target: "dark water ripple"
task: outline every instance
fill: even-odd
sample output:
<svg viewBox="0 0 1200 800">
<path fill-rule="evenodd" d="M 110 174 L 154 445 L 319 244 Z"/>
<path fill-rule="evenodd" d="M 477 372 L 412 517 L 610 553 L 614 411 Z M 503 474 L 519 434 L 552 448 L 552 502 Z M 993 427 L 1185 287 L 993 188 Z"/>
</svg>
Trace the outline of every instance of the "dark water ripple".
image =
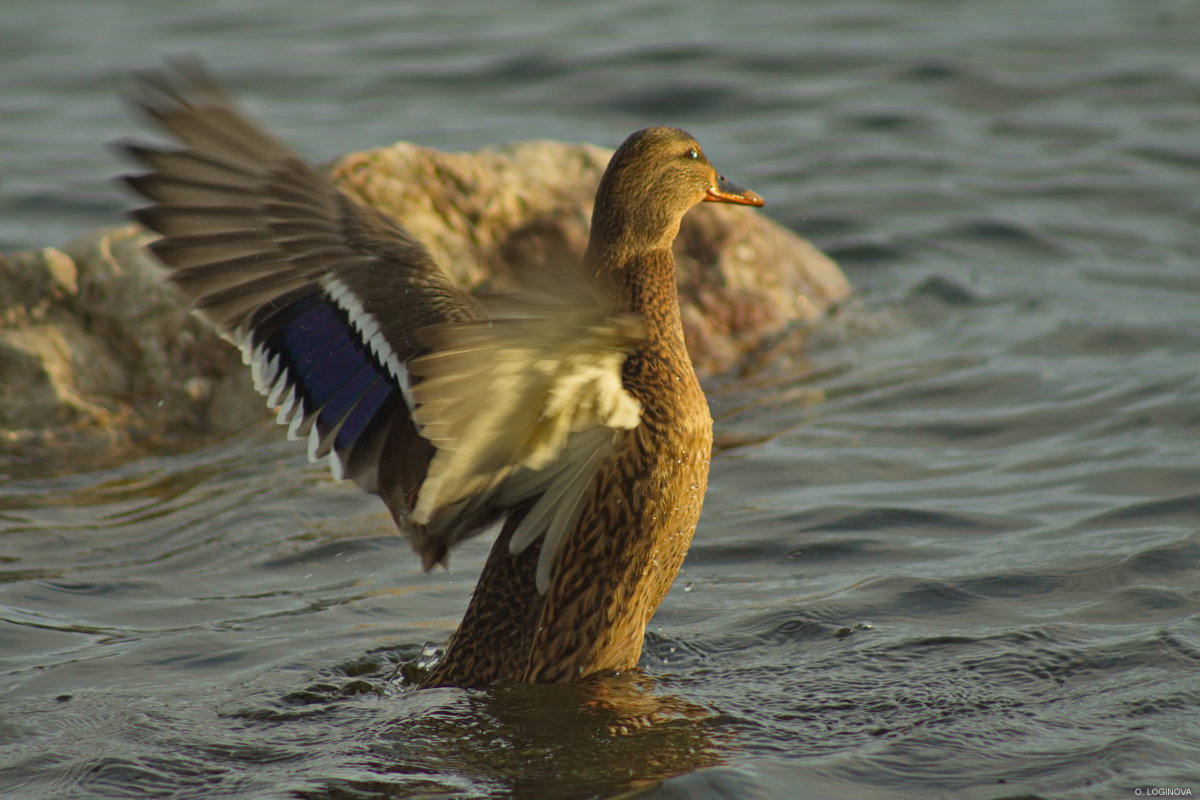
<svg viewBox="0 0 1200 800">
<path fill-rule="evenodd" d="M 408 690 L 461 614 L 488 543 L 468 542 L 448 573 L 421 574 L 376 504 L 328 481 L 268 424 L 191 451 L 31 478 L 28 464 L 0 464 L 0 795 L 25 798 L 406 797 L 1128 798 L 1136 787 L 1200 788 L 1197 670 L 1200 666 L 1200 378 L 1195 368 L 1200 290 L 1198 10 L 1186 1 L 999 2 L 958 7 L 870 0 L 804 4 L 702 0 L 684 9 L 629 0 L 594 6 L 514 2 L 486 7 L 298 3 L 202 7 L 15 2 L 0 36 L 0 250 L 44 246 L 116 219 L 126 203 L 104 183 L 115 168 L 101 144 L 131 131 L 115 95 L 128 68 L 152 63 L 160 52 L 200 51 L 268 123 L 314 158 L 403 138 L 452 149 L 538 136 L 614 144 L 632 128 L 660 121 L 691 127 L 725 171 L 769 197 L 768 213 L 812 238 L 845 265 L 860 294 L 812 336 L 808 355 L 780 351 L 754 374 L 710 386 L 722 443 L 701 528 L 681 579 L 652 623 L 643 663 L 650 685 L 629 676 L 593 687 L 502 687 L 490 692 Z"/>
</svg>

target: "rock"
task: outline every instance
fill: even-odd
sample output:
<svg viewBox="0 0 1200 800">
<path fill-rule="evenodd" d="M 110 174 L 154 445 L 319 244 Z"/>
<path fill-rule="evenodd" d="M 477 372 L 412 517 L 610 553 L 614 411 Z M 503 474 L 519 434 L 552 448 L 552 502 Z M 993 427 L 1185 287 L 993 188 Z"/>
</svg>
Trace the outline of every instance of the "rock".
<svg viewBox="0 0 1200 800">
<path fill-rule="evenodd" d="M 226 432 L 259 418 L 266 412 L 237 353 L 196 318 L 163 279 L 166 272 L 143 250 L 149 235 L 132 225 L 90 232 L 63 247 L 0 256 L 0 442 L 11 454 L 35 454 L 52 445 L 102 443 L 106 450 Z M 405 143 L 345 156 L 331 164 L 331 173 L 345 192 L 399 217 L 461 283 L 471 288 L 504 288 L 519 268 L 578 257 L 586 245 L 592 194 L 612 151 L 590 146 L 536 140 L 467 153 L 445 153 Z M 705 203 L 687 215 L 676 246 L 684 321 L 690 350 L 701 377 L 730 370 L 738 360 L 798 322 L 811 322 L 850 291 L 844 276 L 832 262 L 803 239 L 750 209 Z"/>
<path fill-rule="evenodd" d="M 613 151 L 599 147 L 541 140 L 522 142 L 466 153 L 445 153 L 404 142 L 346 156 L 334 162 L 330 170 L 344 192 L 395 215 L 422 238 L 439 262 L 464 286 L 507 285 L 515 268 L 523 263 L 551 263 L 564 257 L 578 260 L 586 246 L 594 191 Z M 848 282 L 835 264 L 808 242 L 757 211 L 735 206 L 702 203 L 686 215 L 675 248 L 685 331 L 694 363 L 702 377 L 731 369 L 738 360 L 797 321 L 812 322 L 850 293 Z"/>
<path fill-rule="evenodd" d="M 236 427 L 263 414 L 236 350 L 222 343 L 200 320 L 192 316 L 173 289 L 162 282 L 166 272 L 143 249 L 150 236 L 134 225 L 86 233 L 60 250 L 51 248 L 0 257 L 0 429 L 0 453 L 35 459 L 77 449 L 83 457 Z"/>
</svg>

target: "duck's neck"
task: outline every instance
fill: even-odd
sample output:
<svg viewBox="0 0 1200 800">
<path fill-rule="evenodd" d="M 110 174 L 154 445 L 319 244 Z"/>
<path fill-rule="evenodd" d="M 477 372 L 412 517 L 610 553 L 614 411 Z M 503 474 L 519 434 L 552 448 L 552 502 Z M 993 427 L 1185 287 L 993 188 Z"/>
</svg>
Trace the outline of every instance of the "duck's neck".
<svg viewBox="0 0 1200 800">
<path fill-rule="evenodd" d="M 625 248 L 589 249 L 586 262 L 595 275 L 598 283 L 621 311 L 634 313 L 642 319 L 645 329 L 647 344 L 658 349 L 667 344 L 678 345 L 679 354 L 686 358 L 673 254 L 669 246 L 633 251 Z"/>
<path fill-rule="evenodd" d="M 585 260 L 589 263 L 619 269 L 627 262 L 656 251 L 669 252 L 678 234 L 682 216 L 679 210 L 663 204 L 649 203 L 634 204 L 627 202 L 626 194 L 651 191 L 642 187 L 630 188 L 624 181 L 606 176 L 597 190 L 591 221 L 591 232 Z"/>
</svg>

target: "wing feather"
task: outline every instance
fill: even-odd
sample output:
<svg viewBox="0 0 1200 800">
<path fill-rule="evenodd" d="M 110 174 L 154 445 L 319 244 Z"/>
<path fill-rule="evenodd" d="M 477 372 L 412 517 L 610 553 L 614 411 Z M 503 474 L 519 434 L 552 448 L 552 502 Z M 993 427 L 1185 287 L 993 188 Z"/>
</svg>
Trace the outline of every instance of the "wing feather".
<svg viewBox="0 0 1200 800">
<path fill-rule="evenodd" d="M 436 328 L 434 350 L 409 364 L 419 381 L 413 384 L 414 418 L 422 435 L 437 447 L 412 517 L 419 523 L 433 518 L 439 508 L 459 502 L 468 495 L 494 490 L 501 505 L 512 505 L 540 495 L 509 542 L 516 553 L 544 535 L 538 590 L 544 591 L 557 544 L 574 524 L 592 476 L 621 433 L 639 425 L 641 404 L 624 389 L 621 377 L 623 361 L 644 337 L 640 321 L 632 315 L 616 314 L 580 273 L 565 269 L 555 282 L 524 288 L 520 294 L 491 304 L 491 320 Z"/>
<path fill-rule="evenodd" d="M 449 279 L 414 236 L 393 220 L 340 194 L 330 179 L 243 116 L 196 63 L 175 63 L 164 70 L 140 75 L 133 106 L 176 141 L 175 148 L 127 143 L 121 149 L 149 171 L 123 180 L 150 203 L 133 216 L 161 236 L 150 250 L 172 271 L 171 280 L 191 301 L 195 309 L 241 349 L 257 385 L 292 438 L 306 439 L 312 459 L 328 456 L 334 477 L 348 477 L 383 499 L 398 521 L 406 522 L 433 451 L 420 443 L 411 415 L 406 362 L 426 350 L 421 333 L 426 327 L 482 318 L 481 306 Z M 414 524 L 408 529 L 427 566 L 443 558 L 447 547 L 439 530 L 428 531 Z M 477 504 L 472 519 L 445 520 L 457 539 L 474 534 L 502 512 Z"/>
</svg>

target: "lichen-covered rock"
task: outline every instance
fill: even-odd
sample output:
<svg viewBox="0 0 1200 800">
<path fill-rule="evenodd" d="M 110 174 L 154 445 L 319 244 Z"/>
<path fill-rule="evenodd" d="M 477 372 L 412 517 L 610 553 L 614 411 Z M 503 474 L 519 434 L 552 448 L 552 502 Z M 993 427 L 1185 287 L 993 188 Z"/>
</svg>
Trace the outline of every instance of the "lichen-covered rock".
<svg viewBox="0 0 1200 800">
<path fill-rule="evenodd" d="M 133 225 L 90 232 L 65 246 L 0 256 L 0 448 L 12 455 L 70 442 L 102 442 L 110 448 L 180 436 L 224 432 L 252 421 L 266 413 L 236 352 L 195 318 L 163 279 L 165 273 L 143 249 L 148 235 Z M 594 146 L 535 141 L 465 153 L 444 153 L 404 143 L 346 156 L 332 164 L 331 173 L 345 192 L 395 215 L 428 246 L 440 263 L 467 287 L 501 288 L 510 284 L 515 269 L 579 257 L 586 245 L 593 192 L 611 152 Z M 744 355 L 798 321 L 811 322 L 850 291 L 838 267 L 806 241 L 749 209 L 703 204 L 686 217 L 676 247 L 683 315 L 690 350 L 701 377 L 729 369 Z"/>
</svg>

